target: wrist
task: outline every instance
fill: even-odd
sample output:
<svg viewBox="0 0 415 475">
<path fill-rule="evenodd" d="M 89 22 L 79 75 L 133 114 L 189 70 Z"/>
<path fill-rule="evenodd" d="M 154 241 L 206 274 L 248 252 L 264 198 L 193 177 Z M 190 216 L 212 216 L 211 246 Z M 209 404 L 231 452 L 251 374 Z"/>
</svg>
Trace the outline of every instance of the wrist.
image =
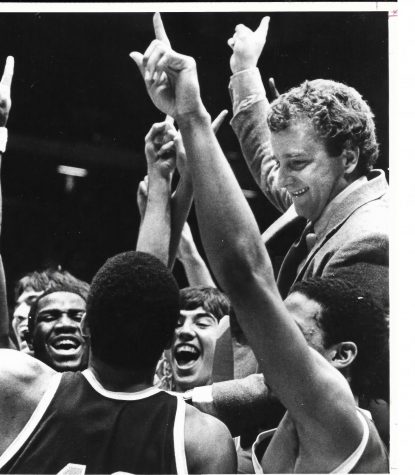
<svg viewBox="0 0 415 475">
<path fill-rule="evenodd" d="M 148 164 L 148 170 L 149 184 L 156 185 L 160 187 L 165 187 L 166 185 L 170 186 L 171 181 L 174 170 L 169 167 L 164 166 L 167 164 Z"/>
<path fill-rule="evenodd" d="M 235 74 L 242 71 L 250 69 L 253 69 L 257 67 L 257 61 L 253 62 L 254 61 L 243 61 L 236 63 L 231 69 L 232 73 Z"/>
<path fill-rule="evenodd" d="M 180 129 L 192 127 L 194 125 L 207 125 L 211 126 L 211 117 L 201 102 L 200 105 L 196 108 L 191 111 L 189 111 L 182 113 L 176 115 L 176 120 Z"/>
</svg>

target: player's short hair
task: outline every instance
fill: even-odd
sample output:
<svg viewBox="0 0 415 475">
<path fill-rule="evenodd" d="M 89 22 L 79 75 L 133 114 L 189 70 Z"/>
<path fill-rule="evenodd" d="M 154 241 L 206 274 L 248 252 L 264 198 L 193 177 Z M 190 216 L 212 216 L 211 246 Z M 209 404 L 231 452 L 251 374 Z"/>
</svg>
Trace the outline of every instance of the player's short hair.
<svg viewBox="0 0 415 475">
<path fill-rule="evenodd" d="M 366 175 L 372 168 L 378 157 L 379 147 L 376 136 L 374 116 L 368 104 L 355 89 L 346 85 L 332 80 L 317 79 L 310 81 L 305 81 L 299 86 L 291 89 L 274 100 L 268 115 L 268 124 L 271 131 L 276 132 L 282 131 L 294 123 L 308 120 L 325 143 L 329 155 L 338 157 L 345 148 L 357 147 L 359 151 L 357 170 L 360 175 Z"/>
<path fill-rule="evenodd" d="M 215 287 L 197 286 L 187 287 L 180 290 L 180 310 L 193 310 L 200 307 L 214 315 L 218 321 L 224 316 L 232 314 L 232 307 L 229 298 L 222 292 Z"/>
<path fill-rule="evenodd" d="M 104 362 L 113 366 L 143 372 L 151 380 L 157 363 L 163 350 L 173 333 L 179 317 L 179 291 L 176 281 L 165 265 L 155 257 L 146 253 L 130 251 L 119 254 L 106 261 L 93 278 L 87 302 L 87 314 L 86 319 L 90 332 L 92 354 Z"/>
<path fill-rule="evenodd" d="M 21 294 L 27 290 L 31 289 L 36 292 L 45 291 L 49 289 L 58 288 L 64 286 L 70 286 L 74 284 L 75 286 L 84 287 L 85 296 L 89 290 L 89 285 L 85 282 L 81 281 L 65 270 L 50 268 L 48 268 L 42 271 L 35 271 L 25 275 L 17 281 L 14 290 L 15 301 L 17 301 Z"/>
<path fill-rule="evenodd" d="M 370 294 L 356 287 L 348 281 L 338 278 L 313 278 L 308 280 L 297 282 L 290 292 L 298 292 L 315 301 L 321 305 L 322 311 L 319 323 L 323 331 L 324 344 L 326 348 L 334 344 L 346 341 L 353 341 L 357 347 L 357 355 L 350 367 L 352 393 L 368 400 L 380 398 L 389 401 L 389 320 L 387 314 L 374 300 Z"/>
<path fill-rule="evenodd" d="M 39 296 L 36 299 L 31 306 L 28 316 L 28 333 L 27 337 L 29 341 L 33 341 L 33 336 L 36 325 L 37 319 L 37 314 L 39 306 L 39 302 L 48 295 L 58 292 L 66 292 L 76 294 L 80 296 L 86 303 L 89 290 L 89 284 L 76 278 L 72 276 L 68 282 L 59 284 L 55 283 Z"/>
</svg>

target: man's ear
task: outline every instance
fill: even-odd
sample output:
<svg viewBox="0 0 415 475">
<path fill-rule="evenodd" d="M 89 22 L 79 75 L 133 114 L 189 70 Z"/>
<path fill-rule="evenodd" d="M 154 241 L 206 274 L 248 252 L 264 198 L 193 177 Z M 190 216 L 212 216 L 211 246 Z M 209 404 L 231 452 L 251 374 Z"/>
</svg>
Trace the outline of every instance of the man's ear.
<svg viewBox="0 0 415 475">
<path fill-rule="evenodd" d="M 89 327 L 87 323 L 86 317 L 86 313 L 82 318 L 81 322 L 80 323 L 81 333 L 83 337 L 90 338 L 90 332 Z"/>
<path fill-rule="evenodd" d="M 330 351 L 330 357 L 332 365 L 339 370 L 347 368 L 354 361 L 356 357 L 358 352 L 357 347 L 355 343 L 350 341 L 346 341 L 348 342 L 343 342 L 333 345 Z"/>
<path fill-rule="evenodd" d="M 344 171 L 346 175 L 351 175 L 356 169 L 358 163 L 359 157 L 359 151 L 358 147 L 345 147 L 342 152 L 341 154 L 342 164 L 343 162 Z"/>
</svg>

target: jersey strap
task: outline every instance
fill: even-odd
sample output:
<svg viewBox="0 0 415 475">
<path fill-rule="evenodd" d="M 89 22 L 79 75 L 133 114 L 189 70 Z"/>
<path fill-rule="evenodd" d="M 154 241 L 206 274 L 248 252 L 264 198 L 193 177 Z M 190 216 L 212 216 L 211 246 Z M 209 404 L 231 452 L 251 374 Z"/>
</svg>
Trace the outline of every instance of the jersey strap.
<svg viewBox="0 0 415 475">
<path fill-rule="evenodd" d="M 36 407 L 30 418 L 21 431 L 0 457 L 0 469 L 18 452 L 31 435 L 41 420 L 52 400 L 61 381 L 62 373 L 56 373 L 52 378 L 49 386 Z"/>
</svg>

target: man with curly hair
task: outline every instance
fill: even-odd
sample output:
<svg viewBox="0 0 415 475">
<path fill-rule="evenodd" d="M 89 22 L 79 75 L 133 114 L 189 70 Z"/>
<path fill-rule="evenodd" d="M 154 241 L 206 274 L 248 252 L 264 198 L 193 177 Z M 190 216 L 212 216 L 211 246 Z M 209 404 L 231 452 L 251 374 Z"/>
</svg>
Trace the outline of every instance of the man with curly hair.
<svg viewBox="0 0 415 475">
<path fill-rule="evenodd" d="M 356 90 L 339 82 L 321 79 L 306 81 L 275 98 L 271 105 L 267 101 L 259 72 L 256 65 L 263 48 L 268 28 L 269 18 L 265 17 L 255 32 L 243 25 L 238 25 L 229 43 L 233 51 L 230 61 L 232 74 L 230 85 L 234 114 L 231 123 L 238 138 L 250 170 L 264 193 L 281 212 L 289 210 L 282 220 L 284 224 L 294 215 L 307 219 L 307 225 L 302 235 L 284 256 L 275 257 L 275 247 L 271 241 L 268 245 L 281 294 L 285 298 L 294 282 L 311 277 L 339 275 L 365 287 L 387 309 L 388 305 L 388 187 L 383 170 L 372 170 L 379 153 L 373 114 L 369 106 Z M 278 224 L 273 226 L 274 232 L 267 233 L 267 237 L 275 237 Z"/>
</svg>

